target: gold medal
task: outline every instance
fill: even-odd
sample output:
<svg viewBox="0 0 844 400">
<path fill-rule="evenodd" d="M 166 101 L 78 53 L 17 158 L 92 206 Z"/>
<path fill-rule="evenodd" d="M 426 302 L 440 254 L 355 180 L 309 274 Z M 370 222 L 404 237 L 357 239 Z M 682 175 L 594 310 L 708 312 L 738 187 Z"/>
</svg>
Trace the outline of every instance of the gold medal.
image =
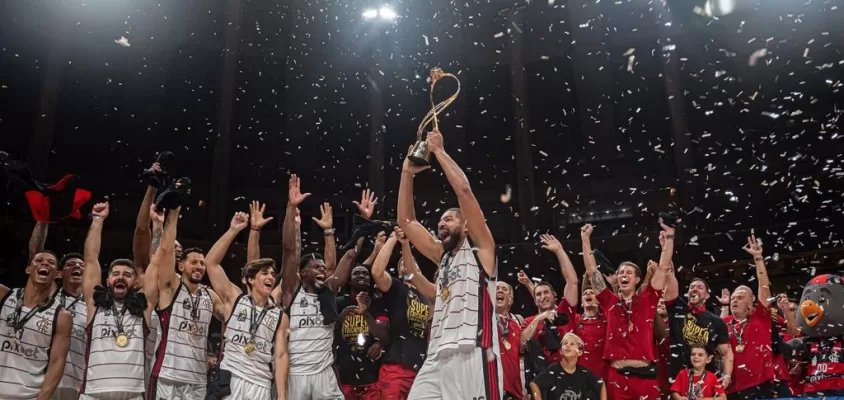
<svg viewBox="0 0 844 400">
<path fill-rule="evenodd" d="M 634 328 L 634 326 L 632 322 L 629 322 L 628 327 L 628 332 L 633 332 Z"/>
<path fill-rule="evenodd" d="M 443 287 L 441 293 L 441 297 L 443 301 L 446 301 L 449 297 L 449 290 L 447 287 Z"/>
<path fill-rule="evenodd" d="M 505 349 L 509 351 L 511 349 L 512 345 L 505 339 L 504 341 L 503 339 L 503 344 L 505 348 Z"/>
<path fill-rule="evenodd" d="M 122 348 L 127 346 L 129 342 L 129 338 L 125 333 L 121 333 L 117 335 L 115 339 L 115 343 L 117 346 Z"/>
<path fill-rule="evenodd" d="M 743 344 L 738 344 L 736 347 L 736 352 L 741 353 L 743 353 L 745 348 L 745 345 Z"/>
<path fill-rule="evenodd" d="M 247 355 L 251 355 L 255 350 L 255 343 L 252 341 L 248 341 L 244 346 L 244 350 Z"/>
</svg>

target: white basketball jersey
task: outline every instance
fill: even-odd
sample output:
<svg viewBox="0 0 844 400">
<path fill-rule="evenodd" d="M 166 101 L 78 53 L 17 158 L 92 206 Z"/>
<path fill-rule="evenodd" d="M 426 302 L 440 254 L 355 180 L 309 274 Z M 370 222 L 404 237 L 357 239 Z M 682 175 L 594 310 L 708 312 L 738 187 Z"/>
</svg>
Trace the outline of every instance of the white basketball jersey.
<svg viewBox="0 0 844 400">
<path fill-rule="evenodd" d="M 253 305 L 250 297 L 242 293 L 238 298 L 231 315 L 226 323 L 220 368 L 229 371 L 234 375 L 253 384 L 272 389 L 273 375 L 274 347 L 275 335 L 281 319 L 281 308 L 275 307 L 267 310 L 255 331 L 255 335 L 251 338 L 254 343 L 254 351 L 250 354 L 246 354 L 246 346 L 250 339 L 250 329 L 253 319 L 257 321 L 264 309 Z"/>
<path fill-rule="evenodd" d="M 0 339 L 2 343 L 0 347 L 0 399 L 31 399 L 36 397 L 41 388 L 48 365 L 57 314 L 57 303 L 51 300 L 49 305 L 44 310 L 37 310 L 16 335 L 13 326 L 15 310 L 18 301 L 23 301 L 21 293 L 22 289 L 13 289 L 7 295 L 3 302 L 0 312 Z M 23 306 L 19 317 L 22 321 L 33 309 Z"/>
<path fill-rule="evenodd" d="M 476 347 L 490 348 L 492 343 L 496 343 L 497 333 L 494 310 L 495 286 L 494 278 L 489 278 L 483 269 L 467 237 L 454 255 L 448 253 L 443 256 L 437 279 L 438 288 L 430 334 L 428 357 L 430 357 L 457 350 L 466 351 L 472 350 Z"/>
<path fill-rule="evenodd" d="M 153 308 L 148 329 L 149 332 L 145 341 L 144 349 L 145 351 L 145 359 L 146 363 L 145 368 L 145 377 L 149 377 L 151 375 L 153 366 L 155 362 L 155 353 L 161 339 L 159 309 Z"/>
<path fill-rule="evenodd" d="M 157 349 L 152 375 L 179 383 L 202 384 L 207 384 L 207 339 L 210 325 L 213 315 L 213 306 L 211 297 L 207 289 L 199 288 L 196 295 L 192 296 L 184 285 L 180 283 L 172 303 L 165 309 L 159 311 L 159 319 L 161 323 L 161 339 Z"/>
<path fill-rule="evenodd" d="M 289 375 L 310 375 L 318 373 L 332 366 L 334 359 L 333 352 L 334 324 L 324 325 L 318 295 L 307 293 L 301 285 L 289 308 L 290 330 L 288 344 L 288 349 L 290 364 Z"/>
<path fill-rule="evenodd" d="M 87 364 L 83 392 L 87 394 L 94 394 L 111 392 L 132 393 L 143 393 L 145 389 L 145 344 L 148 334 L 148 330 L 144 318 L 134 316 L 126 312 L 122 317 L 123 331 L 129 337 L 128 344 L 124 347 L 117 346 L 116 341 L 118 331 L 115 321 L 115 316 L 111 309 L 103 309 L 97 308 L 93 319 L 88 329 L 88 341 Z M 122 303 L 115 302 L 115 306 L 118 311 L 117 318 L 121 318 L 119 314 L 123 307 Z"/>
<path fill-rule="evenodd" d="M 85 369 L 85 348 L 87 343 L 87 339 L 85 325 L 87 321 L 86 316 L 87 311 L 85 302 L 82 296 L 74 297 L 61 290 L 56 296 L 57 305 L 71 314 L 73 323 L 70 346 L 66 360 L 66 364 L 63 377 L 60 382 L 58 388 L 63 388 L 72 389 L 78 392 L 81 388 L 83 378 Z"/>
</svg>

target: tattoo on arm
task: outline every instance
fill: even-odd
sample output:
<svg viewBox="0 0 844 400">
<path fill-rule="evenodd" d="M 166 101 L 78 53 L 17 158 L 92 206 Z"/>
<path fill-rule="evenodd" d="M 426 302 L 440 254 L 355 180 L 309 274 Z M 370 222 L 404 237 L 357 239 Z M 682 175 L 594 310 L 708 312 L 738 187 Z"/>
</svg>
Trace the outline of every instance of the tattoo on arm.
<svg viewBox="0 0 844 400">
<path fill-rule="evenodd" d="M 151 254 L 155 254 L 158 249 L 160 245 L 163 233 L 163 228 L 159 227 L 158 227 L 153 231 L 151 249 Z"/>
<path fill-rule="evenodd" d="M 600 273 L 602 272 L 595 270 L 591 278 L 591 281 L 593 289 L 596 293 L 600 293 L 607 287 L 602 274 Z"/>
</svg>

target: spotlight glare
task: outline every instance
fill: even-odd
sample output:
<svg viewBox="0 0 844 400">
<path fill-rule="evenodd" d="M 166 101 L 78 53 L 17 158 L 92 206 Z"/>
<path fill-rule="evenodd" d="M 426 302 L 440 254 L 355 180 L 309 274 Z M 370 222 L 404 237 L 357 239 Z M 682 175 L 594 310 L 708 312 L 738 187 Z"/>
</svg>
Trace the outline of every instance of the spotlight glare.
<svg viewBox="0 0 844 400">
<path fill-rule="evenodd" d="M 362 14 L 362 16 L 366 19 L 370 19 L 374 18 L 378 16 L 378 10 L 376 9 L 366 9 Z"/>
<path fill-rule="evenodd" d="M 397 17 L 396 13 L 390 8 L 388 7 L 382 7 L 378 12 L 381 18 L 388 20 L 391 20 Z"/>
</svg>

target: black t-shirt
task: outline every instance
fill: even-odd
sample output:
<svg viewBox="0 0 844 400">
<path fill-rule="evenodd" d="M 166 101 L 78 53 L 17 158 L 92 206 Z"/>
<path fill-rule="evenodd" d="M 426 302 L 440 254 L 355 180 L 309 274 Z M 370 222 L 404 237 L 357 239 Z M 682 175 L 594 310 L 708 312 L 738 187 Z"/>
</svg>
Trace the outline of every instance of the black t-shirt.
<svg viewBox="0 0 844 400">
<path fill-rule="evenodd" d="M 690 344 L 705 344 L 711 352 L 715 352 L 718 345 L 729 342 L 729 335 L 726 324 L 722 318 L 707 310 L 702 313 L 692 313 L 684 298 L 678 297 L 673 304 L 668 306 L 670 345 L 669 370 L 669 377 L 674 378 L 683 368 L 691 368 L 690 359 Z M 715 367 L 716 363 L 712 362 L 706 368 L 712 372 L 716 372 Z"/>
<path fill-rule="evenodd" d="M 416 371 L 420 369 L 426 357 L 429 332 L 429 317 L 432 311 L 429 301 L 419 294 L 417 290 L 406 285 L 400 279 L 392 278 L 392 283 L 389 291 L 384 294 L 384 301 L 387 306 L 390 323 L 390 342 L 388 351 L 383 359 L 383 363 L 401 364 Z"/>
<path fill-rule="evenodd" d="M 539 388 L 543 399 L 590 400 L 599 400 L 603 382 L 584 367 L 577 365 L 575 371 L 570 374 L 565 371 L 560 363 L 554 363 L 547 368 L 536 377 L 532 382 Z"/>
<path fill-rule="evenodd" d="M 367 318 L 363 315 L 354 314 L 341 321 L 338 320 L 338 325 L 335 329 L 335 338 L 334 343 L 336 351 L 335 363 L 338 367 L 340 383 L 347 385 L 365 385 L 377 382 L 379 373 L 380 361 L 372 361 L 367 355 L 367 351 L 375 340 L 370 332 Z M 386 312 L 383 301 L 383 297 L 376 290 L 371 299 L 371 304 L 368 311 L 374 319 L 385 316 Z M 336 302 L 338 309 L 338 313 L 347 307 L 357 305 L 356 299 L 350 295 L 336 298 Z"/>
</svg>

